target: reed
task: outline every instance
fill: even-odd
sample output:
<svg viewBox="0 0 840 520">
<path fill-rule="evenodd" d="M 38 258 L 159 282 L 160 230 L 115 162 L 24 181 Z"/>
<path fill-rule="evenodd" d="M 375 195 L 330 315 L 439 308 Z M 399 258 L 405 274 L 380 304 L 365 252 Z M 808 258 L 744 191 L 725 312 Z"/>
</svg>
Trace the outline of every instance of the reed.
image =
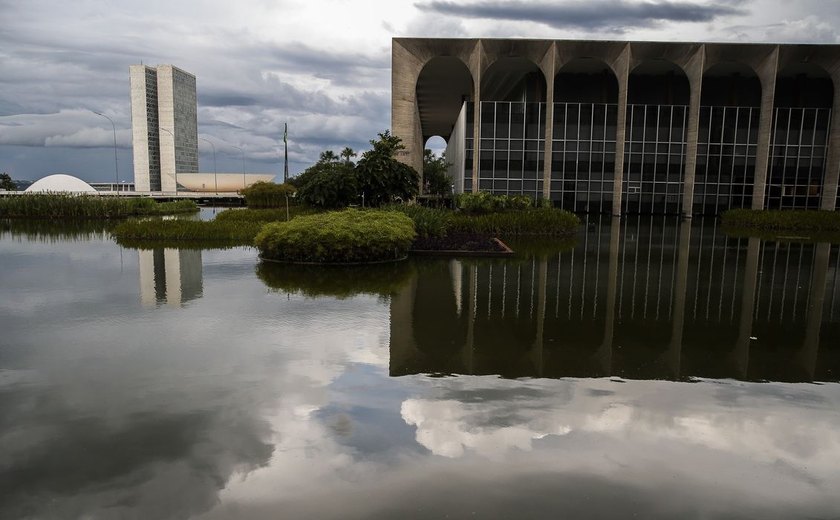
<svg viewBox="0 0 840 520">
<path fill-rule="evenodd" d="M 114 219 L 138 216 L 164 215 L 195 212 L 199 209 L 193 201 L 187 200 L 160 203 L 148 198 L 133 198 L 87 195 L 55 194 L 26 194 L 0 198 L 0 218 L 66 219 Z"/>
</svg>

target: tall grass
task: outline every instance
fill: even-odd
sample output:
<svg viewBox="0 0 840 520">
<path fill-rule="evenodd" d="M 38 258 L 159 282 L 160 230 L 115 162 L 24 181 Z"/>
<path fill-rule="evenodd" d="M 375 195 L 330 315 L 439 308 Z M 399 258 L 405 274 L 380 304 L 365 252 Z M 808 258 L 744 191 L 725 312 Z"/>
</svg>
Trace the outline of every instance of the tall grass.
<svg viewBox="0 0 840 520">
<path fill-rule="evenodd" d="M 132 219 L 118 224 L 111 232 L 120 244 L 135 247 L 145 242 L 180 244 L 184 242 L 198 242 L 223 246 L 252 245 L 256 235 L 265 222 L 246 222 L 213 220 L 209 221 L 146 219 L 142 220 Z"/>
<path fill-rule="evenodd" d="M 414 221 L 418 238 L 440 238 L 454 233 L 461 234 L 480 234 L 498 236 L 534 235 L 549 236 L 559 236 L 573 234 L 580 224 L 580 219 L 574 214 L 564 210 L 549 208 L 536 208 L 512 210 L 478 214 L 444 209 L 436 209 L 413 205 L 395 205 L 388 208 L 404 213 Z"/>
<path fill-rule="evenodd" d="M 27 194 L 0 198 L 0 218 L 72 219 L 112 219 L 139 216 L 164 215 L 195 212 L 199 209 L 193 201 L 187 200 L 160 203 L 148 198 L 130 198 L 87 195 L 53 194 Z"/>
<path fill-rule="evenodd" d="M 233 222 L 275 222 L 287 220 L 287 213 L 285 208 L 275 209 L 230 209 L 219 213 L 216 217 L 216 221 Z M 288 217 L 291 219 L 297 216 L 316 213 L 317 210 L 305 205 L 294 205 L 289 207 Z"/>
<path fill-rule="evenodd" d="M 724 212 L 721 216 L 722 223 L 726 228 L 741 229 L 753 229 L 763 231 L 795 231 L 818 232 L 840 232 L 840 212 L 820 210 L 764 210 L 734 209 Z"/>
</svg>

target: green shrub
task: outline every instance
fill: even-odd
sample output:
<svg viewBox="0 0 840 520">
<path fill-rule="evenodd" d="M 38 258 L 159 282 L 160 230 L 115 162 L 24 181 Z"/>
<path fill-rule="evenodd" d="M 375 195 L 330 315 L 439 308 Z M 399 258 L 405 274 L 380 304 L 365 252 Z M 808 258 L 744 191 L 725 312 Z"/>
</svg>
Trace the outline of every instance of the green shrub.
<svg viewBox="0 0 840 520">
<path fill-rule="evenodd" d="M 728 228 L 754 229 L 764 231 L 793 231 L 840 232 L 840 213 L 834 211 L 814 210 L 766 210 L 734 209 L 724 212 L 721 216 L 722 224 Z"/>
<path fill-rule="evenodd" d="M 136 216 L 162 215 L 195 212 L 199 209 L 192 200 L 182 200 L 160 203 L 148 198 L 134 198 L 88 195 L 56 194 L 29 194 L 0 198 L 0 218 L 36 218 L 55 219 L 62 218 L 109 219 Z"/>
<path fill-rule="evenodd" d="M 292 196 L 297 189 L 291 184 L 279 184 L 263 181 L 253 183 L 253 184 L 239 191 L 245 197 L 246 205 L 250 208 L 276 208 L 285 207 L 287 203 L 287 198 Z"/>
<path fill-rule="evenodd" d="M 415 230 L 418 238 L 440 238 L 446 236 L 449 232 L 452 226 L 452 222 L 454 213 L 450 210 L 446 209 L 435 209 L 415 204 L 404 204 L 388 206 L 387 209 L 401 212 L 413 220 L 415 226 Z"/>
<path fill-rule="evenodd" d="M 291 221 L 266 224 L 256 237 L 255 243 L 264 258 L 282 261 L 324 263 L 358 263 L 398 259 L 406 255 L 415 236 L 414 225 L 411 219 L 402 213 L 391 211 L 362 211 L 350 209 L 342 211 L 297 217 Z"/>
<path fill-rule="evenodd" d="M 580 224 L 580 219 L 574 214 L 564 210 L 548 208 L 535 208 L 526 210 L 500 212 L 475 215 L 461 214 L 454 214 L 450 227 L 450 232 L 486 234 L 496 236 L 525 235 L 564 235 L 574 233 Z"/>
<path fill-rule="evenodd" d="M 456 196 L 455 207 L 465 213 L 478 214 L 497 212 L 511 210 L 524 210 L 536 207 L 534 206 L 544 207 L 546 202 L 550 204 L 547 199 L 540 199 L 539 203 L 535 203 L 534 199 L 528 195 L 523 194 L 509 195 L 494 195 L 487 192 L 480 192 L 476 193 L 463 193 Z"/>
<path fill-rule="evenodd" d="M 269 262 L 260 262 L 256 269 L 257 276 L 272 290 L 300 294 L 309 297 L 329 296 L 342 299 L 360 294 L 368 294 L 380 296 L 389 296 L 400 290 L 411 278 L 413 271 L 410 262 L 391 262 L 382 264 L 338 266 L 334 265 L 316 265 L 280 264 Z"/>
</svg>

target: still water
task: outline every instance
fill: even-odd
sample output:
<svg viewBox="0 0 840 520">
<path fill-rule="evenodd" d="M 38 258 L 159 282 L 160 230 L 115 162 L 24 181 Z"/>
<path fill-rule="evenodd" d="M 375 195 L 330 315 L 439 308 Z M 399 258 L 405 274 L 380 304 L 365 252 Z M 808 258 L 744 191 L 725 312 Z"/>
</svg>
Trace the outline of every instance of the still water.
<svg viewBox="0 0 840 520">
<path fill-rule="evenodd" d="M 124 249 L 93 225 L 56 231 L 20 222 L 0 233 L 0 518 L 272 519 L 277 518 L 837 518 L 840 514 L 840 259 L 836 245 L 729 238 L 710 220 L 684 224 L 672 219 L 590 219 L 574 242 L 510 242 L 519 253 L 512 259 L 413 259 L 398 265 L 348 269 L 321 269 L 260 264 L 255 250 Z"/>
</svg>

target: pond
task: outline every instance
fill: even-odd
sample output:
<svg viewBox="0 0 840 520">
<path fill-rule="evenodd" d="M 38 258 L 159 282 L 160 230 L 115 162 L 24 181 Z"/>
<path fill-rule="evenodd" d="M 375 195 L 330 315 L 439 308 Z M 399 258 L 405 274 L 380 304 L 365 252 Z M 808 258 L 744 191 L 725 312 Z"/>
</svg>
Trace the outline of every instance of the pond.
<svg viewBox="0 0 840 520">
<path fill-rule="evenodd" d="M 412 258 L 400 264 L 344 269 L 262 265 L 255 250 L 124 249 L 98 226 L 53 227 L 17 222 L 0 229 L 0 518 L 500 518 L 823 518 L 840 516 L 840 251 L 836 245 L 726 237 L 713 220 L 590 217 L 574 241 L 508 241 L 518 255 L 502 259 Z"/>
</svg>

